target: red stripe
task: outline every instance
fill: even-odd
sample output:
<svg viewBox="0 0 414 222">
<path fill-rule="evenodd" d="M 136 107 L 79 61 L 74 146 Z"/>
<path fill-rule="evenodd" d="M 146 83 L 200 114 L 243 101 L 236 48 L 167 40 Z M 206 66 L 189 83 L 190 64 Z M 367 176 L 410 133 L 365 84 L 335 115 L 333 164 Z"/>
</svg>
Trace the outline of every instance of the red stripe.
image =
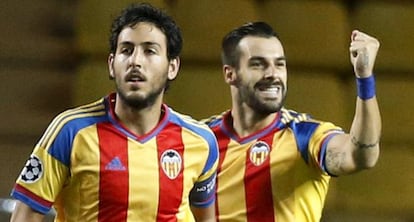
<svg viewBox="0 0 414 222">
<path fill-rule="evenodd" d="M 270 222 L 274 222 L 274 217 L 273 202 L 272 193 L 270 165 L 270 157 L 268 156 L 265 161 L 265 162 L 258 166 L 255 166 L 250 160 L 250 149 L 247 150 L 246 167 L 244 179 L 246 197 L 246 201 L 247 221 L 254 222 L 252 221 Z M 268 144 L 271 150 L 272 148 L 273 134 L 269 134 L 260 140 Z"/>
<path fill-rule="evenodd" d="M 166 126 L 162 132 L 157 136 L 158 158 L 161 162 L 161 157 L 164 152 L 169 149 L 172 149 L 178 152 L 182 160 L 179 173 L 177 177 L 171 180 L 164 172 L 162 168 L 162 164 L 163 163 L 159 162 L 159 205 L 157 217 L 157 221 L 167 221 L 172 222 L 177 221 L 176 214 L 177 214 L 182 201 L 183 189 L 183 173 L 184 161 L 183 157 L 184 151 L 184 145 L 182 139 L 182 130 L 180 126 L 170 124 Z"/>
<path fill-rule="evenodd" d="M 128 153 L 127 140 L 126 136 L 122 135 L 110 124 L 97 124 L 97 131 L 99 140 L 100 154 L 100 170 L 99 193 L 99 207 L 98 220 L 99 222 L 108 221 L 115 221 L 119 222 L 126 221 L 127 217 L 128 203 L 129 177 L 128 170 Z M 119 158 L 121 165 L 112 164 Z"/>
<path fill-rule="evenodd" d="M 30 191 L 28 190 L 24 187 L 18 184 L 16 184 L 14 188 L 15 190 L 16 191 L 24 195 L 29 197 L 35 201 L 36 202 L 40 204 L 45 207 L 50 208 L 52 207 L 53 203 L 49 201 L 45 200 L 34 194 Z"/>
<path fill-rule="evenodd" d="M 222 132 L 219 127 L 216 128 L 212 130 L 215 134 L 216 138 L 218 138 L 219 154 L 219 159 L 217 171 L 217 175 L 220 173 L 222 165 L 228 149 L 228 145 L 231 139 Z M 218 203 L 219 204 L 217 192 L 216 193 L 216 200 L 215 202 L 216 216 L 218 222 L 219 212 L 220 214 L 219 209 Z M 219 177 L 217 176 L 216 183 L 216 191 L 219 186 L 220 180 L 219 182 Z"/>
</svg>

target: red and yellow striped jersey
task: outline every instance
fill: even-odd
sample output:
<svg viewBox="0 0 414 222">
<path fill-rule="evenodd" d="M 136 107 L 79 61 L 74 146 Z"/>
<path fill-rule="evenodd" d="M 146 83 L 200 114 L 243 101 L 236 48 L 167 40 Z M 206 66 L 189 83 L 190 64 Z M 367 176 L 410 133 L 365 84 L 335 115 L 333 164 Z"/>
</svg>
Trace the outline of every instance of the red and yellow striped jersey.
<svg viewBox="0 0 414 222">
<path fill-rule="evenodd" d="M 267 222 L 280 221 L 319 221 L 320 219 L 330 177 L 324 168 L 324 158 L 327 142 L 333 135 L 344 132 L 339 128 L 330 123 L 314 120 L 307 115 L 283 108 L 272 123 L 260 131 L 241 139 L 234 131 L 231 124 L 231 115 L 229 111 L 206 121 L 216 135 L 219 145 L 219 161 L 217 181 L 216 207 L 218 220 L 222 222 L 229 221 Z"/>
<path fill-rule="evenodd" d="M 125 128 L 116 118 L 114 113 L 115 93 L 96 102 L 63 112 L 54 119 L 36 146 L 17 181 L 12 193 L 13 197 L 22 201 L 41 213 L 46 213 L 54 206 L 57 213 L 57 221 L 126 221 L 195 221 L 189 206 L 204 207 L 214 204 L 214 194 L 218 153 L 217 141 L 208 127 L 163 105 L 164 117 L 152 131 L 143 136 L 136 136 Z"/>
</svg>

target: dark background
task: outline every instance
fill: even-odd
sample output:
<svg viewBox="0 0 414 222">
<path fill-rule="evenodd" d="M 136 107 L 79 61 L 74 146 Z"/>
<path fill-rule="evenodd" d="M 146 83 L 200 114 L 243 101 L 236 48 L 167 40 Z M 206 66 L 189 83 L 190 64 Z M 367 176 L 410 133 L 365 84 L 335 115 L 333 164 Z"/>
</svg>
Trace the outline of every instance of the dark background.
<svg viewBox="0 0 414 222">
<path fill-rule="evenodd" d="M 383 131 L 380 160 L 375 168 L 355 175 L 336 178 L 332 180 L 322 221 L 414 221 L 414 118 L 413 114 L 414 76 L 414 3 L 410 1 L 373 0 L 355 1 L 321 0 L 159 0 L 150 2 L 164 9 L 174 17 L 182 29 L 184 38 L 181 73 L 167 94 L 167 102 L 178 111 L 189 114 L 196 118 L 203 118 L 227 109 L 230 105 L 229 90 L 222 77 L 219 51 L 221 38 L 231 29 L 248 21 L 263 20 L 273 25 L 279 34 L 284 45 L 288 63 L 289 92 L 286 107 L 302 112 L 307 112 L 319 119 L 332 121 L 348 131 L 353 116 L 355 101 L 355 83 L 348 50 L 351 30 L 358 29 L 377 37 L 381 43 L 376 65 L 377 93 L 383 120 Z M 129 1 L 89 0 L 62 0 L 22 1 L 2 0 L 0 4 L 0 114 L 3 118 L 0 127 L 0 198 L 8 198 L 15 180 L 35 144 L 53 117 L 64 109 L 89 102 L 99 98 L 112 90 L 112 82 L 108 80 L 107 64 L 109 27 L 112 19 Z M 6 221 L 9 216 L 5 213 L 0 213 L 0 221 Z"/>
</svg>

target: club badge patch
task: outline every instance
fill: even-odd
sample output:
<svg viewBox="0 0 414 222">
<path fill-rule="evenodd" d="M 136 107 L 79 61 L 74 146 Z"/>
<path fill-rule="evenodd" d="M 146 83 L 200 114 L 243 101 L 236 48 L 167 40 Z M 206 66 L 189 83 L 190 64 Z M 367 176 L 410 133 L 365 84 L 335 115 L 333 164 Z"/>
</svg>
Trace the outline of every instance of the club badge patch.
<svg viewBox="0 0 414 222">
<path fill-rule="evenodd" d="M 270 152 L 270 149 L 268 144 L 262 141 L 257 141 L 250 149 L 250 160 L 254 165 L 258 166 L 264 163 L 264 162 L 267 158 Z"/>
<path fill-rule="evenodd" d="M 164 173 L 165 173 L 167 177 L 171 179 L 175 179 L 179 174 L 181 170 L 182 160 L 182 159 L 178 152 L 174 150 L 170 149 L 167 149 L 161 156 L 160 162 Z"/>
<path fill-rule="evenodd" d="M 37 181 L 42 177 L 43 171 L 43 165 L 40 159 L 36 156 L 32 154 L 27 162 L 20 175 L 21 180 L 26 183 L 33 183 Z"/>
</svg>

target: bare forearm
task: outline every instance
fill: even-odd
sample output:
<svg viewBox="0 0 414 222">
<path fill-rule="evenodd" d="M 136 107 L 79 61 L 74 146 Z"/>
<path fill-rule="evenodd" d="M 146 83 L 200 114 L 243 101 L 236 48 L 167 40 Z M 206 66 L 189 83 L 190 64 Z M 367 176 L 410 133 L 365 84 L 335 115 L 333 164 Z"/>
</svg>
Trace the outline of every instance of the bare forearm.
<svg viewBox="0 0 414 222">
<path fill-rule="evenodd" d="M 14 212 L 13 213 L 11 217 L 11 222 L 42 222 L 45 216 L 33 210 L 27 205 L 19 201 L 17 201 Z"/>
<path fill-rule="evenodd" d="M 355 115 L 349 134 L 341 134 L 336 136 L 329 142 L 325 159 L 327 168 L 329 172 L 335 175 L 343 175 L 357 172 L 361 170 L 373 167 L 377 162 L 379 154 L 379 143 L 381 131 L 381 118 L 377 102 L 375 97 L 368 100 L 362 101 L 359 97 L 357 100 Z"/>
<path fill-rule="evenodd" d="M 192 206 L 191 209 L 194 216 L 197 222 L 214 222 L 216 221 L 214 204 L 211 205 L 211 206 L 204 208 L 197 208 Z"/>
<path fill-rule="evenodd" d="M 357 97 L 357 101 L 355 115 L 351 128 L 350 133 L 351 144 L 353 145 L 354 151 L 355 164 L 357 165 L 357 168 L 369 168 L 375 165 L 378 159 L 379 153 L 379 145 L 381 133 L 381 118 L 379 109 L 376 97 L 367 100 L 363 100 Z"/>
</svg>

